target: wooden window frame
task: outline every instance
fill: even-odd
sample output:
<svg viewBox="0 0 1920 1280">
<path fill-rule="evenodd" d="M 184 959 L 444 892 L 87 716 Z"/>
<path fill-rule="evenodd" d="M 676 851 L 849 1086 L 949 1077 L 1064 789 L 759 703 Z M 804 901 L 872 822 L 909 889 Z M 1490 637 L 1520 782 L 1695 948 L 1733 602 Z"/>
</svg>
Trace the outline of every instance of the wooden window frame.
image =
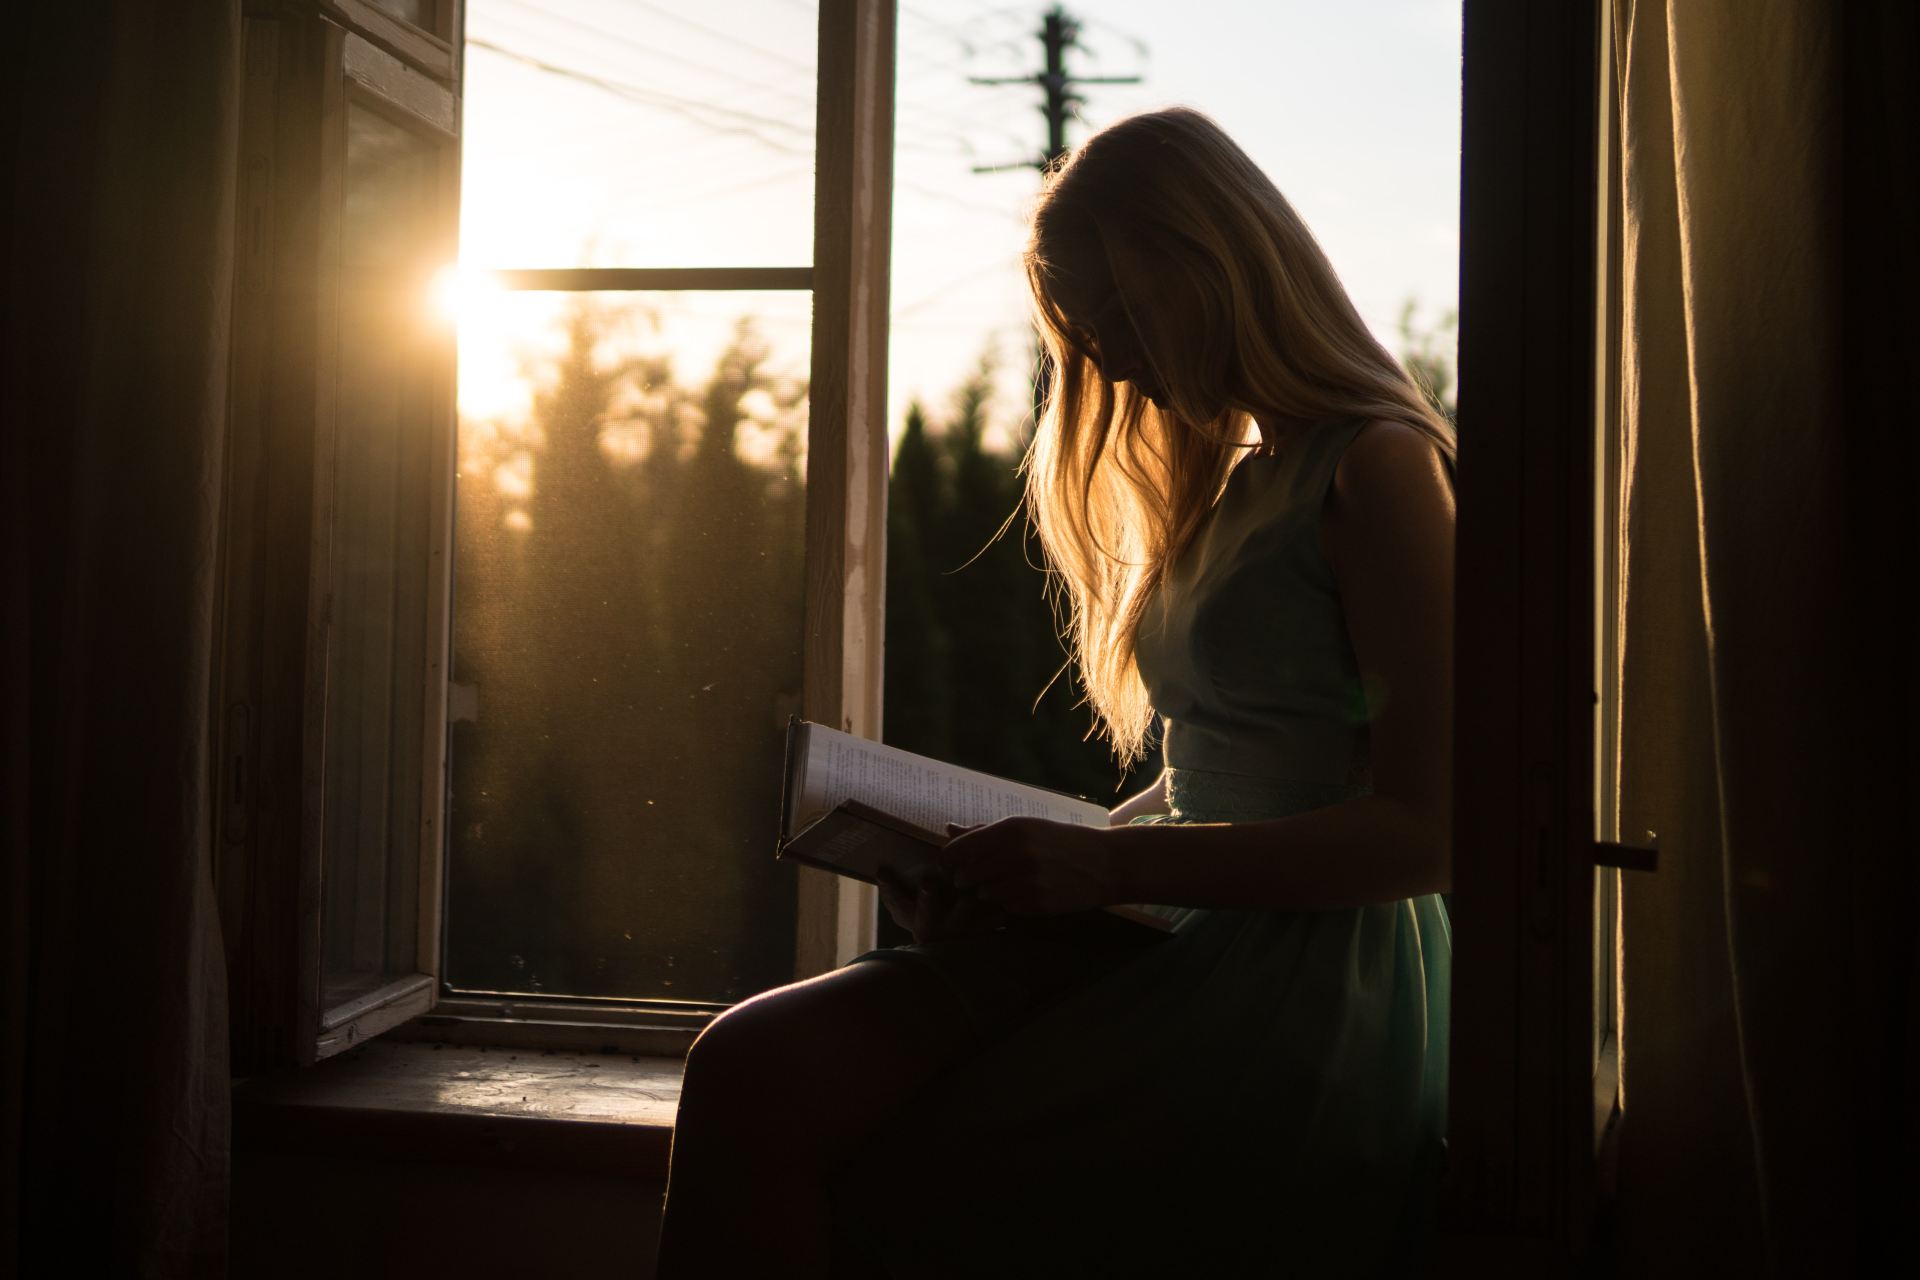
<svg viewBox="0 0 1920 1280">
<path fill-rule="evenodd" d="M 1601 844 L 1622 842 L 1618 813 L 1621 707 L 1620 661 L 1624 520 L 1622 504 L 1624 455 L 1620 391 L 1622 312 L 1623 163 L 1618 94 L 1612 81 L 1616 55 L 1615 0 L 1598 0 L 1600 100 L 1598 113 L 1594 313 L 1601 319 L 1594 341 L 1594 538 L 1595 838 Z M 1621 867 L 1595 866 L 1594 980 L 1596 1042 L 1593 1076 L 1593 1151 L 1597 1161 L 1595 1201 L 1612 1200 L 1611 1171 L 1623 1108 L 1621 1065 L 1622 992 L 1619 984 L 1622 938 Z"/>
<path fill-rule="evenodd" d="M 228 951 L 236 1074 L 311 1063 L 374 1035 L 598 1049 L 612 1042 L 637 1052 L 680 1054 L 718 1008 L 659 1001 L 449 1001 L 438 1011 L 443 954 L 447 609 L 435 613 L 425 776 L 433 801 L 423 806 L 418 973 L 329 1014 L 322 1006 L 321 829 L 330 535 L 331 409 L 324 337 L 338 322 L 337 284 L 319 267 L 333 250 L 324 209 L 337 206 L 342 173 L 326 142 L 351 99 L 457 138 L 463 13 L 456 0 L 438 0 L 436 32 L 424 32 L 361 0 L 261 0 L 247 9 L 232 418 L 222 559 L 215 757 L 220 762 L 215 867 Z M 879 734 L 887 444 L 885 413 L 895 10 L 882 0 L 825 0 L 820 7 L 814 265 L 804 268 L 508 273 L 516 288 L 621 289 L 811 289 L 814 303 L 804 610 L 803 715 L 876 738 Z M 802 868 L 796 933 L 795 978 L 828 971 L 874 944 L 878 900 L 870 888 Z M 432 512 L 437 600 L 447 603 L 454 445 L 451 363 L 442 434 L 433 442 L 446 490 L 436 487 Z"/>
<path fill-rule="evenodd" d="M 428 529 L 420 821 L 413 970 L 362 996 L 329 1007 L 324 993 L 323 800 L 330 620 L 342 275 L 339 260 L 348 107 L 369 109 L 433 143 L 440 152 L 437 257 L 452 259 L 458 215 L 458 76 L 430 74 L 320 3 L 251 5 L 244 16 L 234 313 L 214 687 L 215 879 L 227 952 L 231 1041 L 236 1075 L 312 1063 L 412 1018 L 433 1005 L 439 967 L 446 678 L 454 436 L 454 357 L 450 332 L 427 352 L 438 374 L 428 409 L 431 487 L 426 494 Z M 442 16 L 457 25 L 459 5 L 442 0 Z"/>
<path fill-rule="evenodd" d="M 1595 618 L 1615 531 L 1593 505 L 1612 483 L 1618 225 L 1596 217 L 1611 204 L 1598 161 L 1618 146 L 1601 94 L 1606 0 L 1543 7 L 1512 0 L 1464 0 L 1462 187 L 1461 421 L 1457 705 L 1477 708 L 1457 724 L 1453 1008 L 1448 1170 L 1431 1274 L 1479 1274 L 1495 1259 L 1547 1274 L 1569 1271 L 1591 1243 L 1598 1209 L 1596 1141 L 1616 1141 L 1620 1125 L 1617 1035 L 1593 1064 L 1595 841 L 1618 836 L 1595 826 L 1608 778 L 1594 774 L 1611 741 L 1592 719 L 1604 654 L 1595 654 Z M 821 4 L 815 258 L 805 277 L 815 297 L 806 584 L 805 715 L 878 736 L 887 431 L 884 415 L 894 7 L 881 0 L 826 0 Z M 622 1022 L 597 1003 L 549 1001 L 539 1010 L 435 1011 L 403 1028 L 411 1037 L 495 1044 L 679 1052 L 697 1028 L 641 1009 Z M 796 975 L 827 970 L 873 944 L 872 892 L 804 872 Z M 577 273 L 576 287 L 744 287 L 727 274 L 662 278 Z M 307 919 L 285 880 L 234 895 L 291 931 Z M 284 973 L 236 969 L 236 1006 L 286 1004 Z M 297 640 L 308 614 L 281 589 L 266 612 Z M 236 323 L 236 413 L 263 393 L 242 375 L 249 335 Z M 278 528 L 310 517 L 299 501 L 266 513 Z M 237 433 L 235 466 L 263 464 Z M 229 540 L 256 533 L 238 511 Z M 331 12 L 352 16 L 347 0 L 318 0 Z"/>
<path fill-rule="evenodd" d="M 880 737 L 888 436 L 886 418 L 895 10 L 883 0 L 823 0 L 819 8 L 813 264 L 807 267 L 519 269 L 494 273 L 508 289 L 558 291 L 812 291 L 813 313 L 808 430 L 802 715 L 873 739 Z M 389 1033 L 397 1039 L 678 1056 L 724 1005 L 663 999 L 511 998 L 450 993 L 442 986 L 429 1009 L 416 1009 Z M 878 898 L 872 887 L 799 867 L 794 980 L 827 972 L 876 944 Z M 434 939 L 444 956 L 444 921 Z"/>
<path fill-rule="evenodd" d="M 460 0 L 433 0 L 431 27 L 421 28 L 365 0 L 317 0 L 319 11 L 344 28 L 355 30 L 390 54 L 445 82 L 457 80 L 460 62 L 456 41 L 463 15 Z"/>
</svg>

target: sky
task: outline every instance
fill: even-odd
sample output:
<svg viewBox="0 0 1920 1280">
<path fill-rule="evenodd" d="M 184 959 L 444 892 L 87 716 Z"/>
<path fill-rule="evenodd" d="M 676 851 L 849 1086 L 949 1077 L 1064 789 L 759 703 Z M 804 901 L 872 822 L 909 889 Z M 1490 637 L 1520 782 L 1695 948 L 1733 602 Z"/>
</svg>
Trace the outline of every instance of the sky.
<svg viewBox="0 0 1920 1280">
<path fill-rule="evenodd" d="M 815 0 L 468 0 L 460 255 L 463 267 L 807 265 L 810 261 Z M 1314 230 L 1371 328 L 1395 352 L 1402 305 L 1412 298 L 1424 326 L 1457 304 L 1460 0 L 1084 0 L 1068 7 L 1082 33 L 1066 64 L 1075 75 L 1140 76 L 1140 85 L 1088 85 L 1068 142 L 1129 113 L 1180 102 L 1211 114 L 1269 174 Z M 911 0 L 899 12 L 889 424 L 897 434 L 909 398 L 919 397 L 940 420 L 955 389 L 991 346 L 1000 355 L 995 407 L 1002 434 L 1027 411 L 1028 306 L 1018 260 L 1038 172 L 974 173 L 974 167 L 1030 161 L 1044 149 L 1045 123 L 1036 86 L 973 84 L 970 78 L 1029 76 L 1041 66 L 1041 3 Z M 742 312 L 756 312 L 777 366 L 804 375 L 807 359 L 806 295 L 648 294 L 623 340 L 638 348 L 672 347 L 683 379 L 696 382 Z M 558 300 L 551 295 L 498 295 L 470 285 L 460 292 L 462 412 L 473 419 L 510 419 L 526 411 L 521 351 L 543 340 Z"/>
</svg>

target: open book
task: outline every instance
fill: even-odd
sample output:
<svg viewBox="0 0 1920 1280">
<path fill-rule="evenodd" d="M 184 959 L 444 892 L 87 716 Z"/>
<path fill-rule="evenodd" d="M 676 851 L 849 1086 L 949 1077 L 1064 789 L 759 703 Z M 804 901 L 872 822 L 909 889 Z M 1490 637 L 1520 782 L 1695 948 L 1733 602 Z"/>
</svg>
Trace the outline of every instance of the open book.
<svg viewBox="0 0 1920 1280">
<path fill-rule="evenodd" d="M 1015 816 L 1029 816 L 1078 825 L 1108 826 L 1108 810 L 1096 802 L 958 767 L 797 718 L 789 722 L 778 856 L 876 885 L 883 866 L 910 883 L 938 865 L 938 850 L 947 843 L 944 824 L 977 825 Z M 1160 934 L 1171 930 L 1170 921 L 1137 907 L 1116 905 L 1096 913 Z"/>
</svg>

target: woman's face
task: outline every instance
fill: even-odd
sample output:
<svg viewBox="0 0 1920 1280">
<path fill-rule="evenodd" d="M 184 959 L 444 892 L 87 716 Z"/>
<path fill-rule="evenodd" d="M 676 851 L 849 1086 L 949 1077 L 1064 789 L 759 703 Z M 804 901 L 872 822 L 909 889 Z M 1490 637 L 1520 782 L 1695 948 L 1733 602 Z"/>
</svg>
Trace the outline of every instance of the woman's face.
<svg viewBox="0 0 1920 1280">
<path fill-rule="evenodd" d="M 1128 315 L 1127 304 L 1139 309 L 1149 304 L 1143 273 L 1134 272 L 1122 287 L 1099 244 L 1089 236 L 1064 238 L 1063 243 L 1050 249 L 1052 300 L 1065 319 L 1078 344 L 1089 354 L 1101 376 L 1111 383 L 1127 382 L 1161 409 L 1167 407 L 1164 388 L 1157 381 L 1138 332 Z"/>
</svg>

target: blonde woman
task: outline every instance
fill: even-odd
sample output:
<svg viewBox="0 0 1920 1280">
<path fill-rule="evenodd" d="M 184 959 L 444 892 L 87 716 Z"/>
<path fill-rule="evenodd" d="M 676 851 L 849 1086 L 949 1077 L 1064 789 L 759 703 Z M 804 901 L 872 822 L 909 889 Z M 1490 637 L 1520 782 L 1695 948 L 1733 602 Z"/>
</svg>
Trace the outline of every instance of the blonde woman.
<svg viewBox="0 0 1920 1280">
<path fill-rule="evenodd" d="M 1034 215 L 1026 265 L 1055 380 L 1026 468 L 1028 506 L 1069 620 L 1072 654 L 1100 726 L 1123 761 L 1140 756 L 1158 714 L 1166 772 L 1097 831 L 1017 818 L 956 834 L 943 881 L 887 887 L 886 903 L 916 941 L 743 1003 L 712 1024 L 689 1054 L 659 1261 L 666 1280 L 695 1275 L 1087 1276 L 1400 1274 L 1417 1270 L 1444 1155 L 1449 992 L 1453 432 L 1365 327 L 1313 237 L 1270 179 L 1206 116 L 1180 108 L 1128 118 L 1090 138 L 1049 180 Z M 1064 926 L 1089 907 L 1143 903 L 1175 924 L 1170 937 L 1139 946 Z"/>
</svg>

